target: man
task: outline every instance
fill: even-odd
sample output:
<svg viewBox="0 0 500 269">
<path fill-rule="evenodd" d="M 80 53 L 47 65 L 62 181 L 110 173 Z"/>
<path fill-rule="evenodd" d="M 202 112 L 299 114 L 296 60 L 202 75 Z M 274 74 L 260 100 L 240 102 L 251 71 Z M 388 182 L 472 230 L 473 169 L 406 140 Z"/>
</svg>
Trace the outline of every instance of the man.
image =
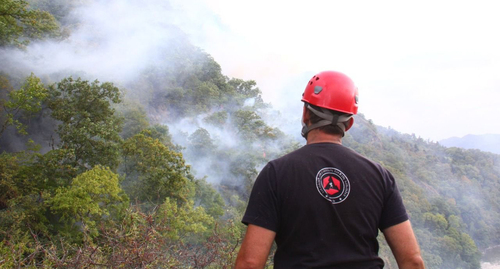
<svg viewBox="0 0 500 269">
<path fill-rule="evenodd" d="M 303 124 L 302 135 L 307 139 L 307 145 L 267 164 L 257 178 L 252 191 L 247 209 L 242 222 L 248 225 L 247 231 L 238 255 L 235 268 L 264 268 L 273 240 L 278 244 L 274 259 L 274 268 L 382 268 L 385 264 L 378 256 L 379 245 L 377 241 L 378 229 L 382 231 L 395 257 L 400 268 L 424 268 L 419 248 L 394 179 L 390 173 L 381 166 L 342 146 L 341 140 L 345 133 L 353 124 L 353 115 L 357 113 L 358 105 L 358 91 L 351 79 L 339 72 L 325 71 L 313 77 L 308 83 L 302 98 L 304 105 L 302 120 Z"/>
</svg>

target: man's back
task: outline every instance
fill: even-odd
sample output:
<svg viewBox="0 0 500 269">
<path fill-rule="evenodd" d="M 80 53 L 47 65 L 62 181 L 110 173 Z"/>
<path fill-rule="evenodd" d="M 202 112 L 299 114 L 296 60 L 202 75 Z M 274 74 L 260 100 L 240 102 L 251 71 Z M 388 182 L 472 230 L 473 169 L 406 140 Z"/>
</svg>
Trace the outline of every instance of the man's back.
<svg viewBox="0 0 500 269">
<path fill-rule="evenodd" d="M 243 221 L 248 227 L 236 260 L 235 268 L 264 268 L 273 241 L 277 242 L 278 248 L 275 255 L 275 268 L 379 268 L 383 266 L 382 260 L 377 256 L 378 248 L 377 237 L 378 229 L 382 230 L 400 268 L 425 268 L 419 248 L 393 177 L 385 169 L 348 149 L 341 146 L 342 138 L 354 123 L 353 115 L 357 114 L 358 106 L 358 91 L 352 80 L 344 74 L 334 71 L 323 71 L 312 77 L 307 84 L 301 99 L 303 103 L 301 135 L 307 140 L 307 145 L 296 151 L 269 163 L 260 173 L 254 185 Z"/>
<path fill-rule="evenodd" d="M 408 219 L 393 177 L 384 169 L 342 145 L 331 143 L 311 144 L 271 162 L 263 169 L 256 181 L 243 222 L 256 225 L 276 232 L 276 241 L 278 248 L 275 257 L 275 268 L 331 268 L 335 266 L 342 268 L 379 268 L 383 266 L 382 260 L 377 256 L 378 250 L 377 234 L 379 228 L 383 229 Z"/>
</svg>

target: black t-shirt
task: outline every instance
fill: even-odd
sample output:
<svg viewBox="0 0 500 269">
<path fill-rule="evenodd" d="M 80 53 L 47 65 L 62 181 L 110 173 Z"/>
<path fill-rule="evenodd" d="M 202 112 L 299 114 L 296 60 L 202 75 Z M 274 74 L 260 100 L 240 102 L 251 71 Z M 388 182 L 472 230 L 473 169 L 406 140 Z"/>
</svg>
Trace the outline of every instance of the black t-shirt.
<svg viewBox="0 0 500 269">
<path fill-rule="evenodd" d="M 268 163 L 259 174 L 252 190 L 247 209 L 242 221 L 246 224 L 253 224 L 276 232 L 277 249 L 274 260 L 275 268 L 382 268 L 384 263 L 378 256 L 379 246 L 377 240 L 378 231 L 400 223 L 409 219 L 393 176 L 385 169 L 342 145 L 330 143 L 319 143 L 307 145 L 289 154 Z"/>
</svg>

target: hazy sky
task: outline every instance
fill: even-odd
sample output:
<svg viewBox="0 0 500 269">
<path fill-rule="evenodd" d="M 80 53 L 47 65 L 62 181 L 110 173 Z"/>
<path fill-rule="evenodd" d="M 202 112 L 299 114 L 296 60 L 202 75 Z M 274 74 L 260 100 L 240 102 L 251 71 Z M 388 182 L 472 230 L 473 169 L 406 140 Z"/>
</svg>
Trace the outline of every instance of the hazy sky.
<svg viewBox="0 0 500 269">
<path fill-rule="evenodd" d="M 186 13 L 184 24 L 193 41 L 213 56 L 221 65 L 224 73 L 229 76 L 255 80 L 264 94 L 264 99 L 285 112 L 300 110 L 300 97 L 307 81 L 317 72 L 330 69 L 344 72 L 354 80 L 360 91 L 360 112 L 377 125 L 387 126 L 404 133 L 414 133 L 418 136 L 435 141 L 454 136 L 460 137 L 469 134 L 500 133 L 500 124 L 497 118 L 500 114 L 500 37 L 498 33 L 500 4 L 496 1 L 276 1 L 254 0 L 250 1 L 216 0 L 178 1 L 174 5 Z"/>
</svg>

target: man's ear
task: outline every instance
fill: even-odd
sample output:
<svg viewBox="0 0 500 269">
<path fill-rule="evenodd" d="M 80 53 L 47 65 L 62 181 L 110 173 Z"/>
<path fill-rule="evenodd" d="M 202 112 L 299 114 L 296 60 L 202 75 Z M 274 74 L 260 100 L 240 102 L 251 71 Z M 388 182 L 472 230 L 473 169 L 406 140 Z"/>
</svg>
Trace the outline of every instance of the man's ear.
<svg viewBox="0 0 500 269">
<path fill-rule="evenodd" d="M 345 132 L 346 131 L 347 131 L 353 126 L 354 122 L 354 118 L 350 118 L 350 119 L 347 125 L 346 126 Z"/>
<path fill-rule="evenodd" d="M 309 116 L 310 111 L 307 109 L 305 105 L 304 105 L 303 109 L 302 122 L 306 124 L 307 126 L 309 122 L 309 120 L 310 114 Z"/>
</svg>

